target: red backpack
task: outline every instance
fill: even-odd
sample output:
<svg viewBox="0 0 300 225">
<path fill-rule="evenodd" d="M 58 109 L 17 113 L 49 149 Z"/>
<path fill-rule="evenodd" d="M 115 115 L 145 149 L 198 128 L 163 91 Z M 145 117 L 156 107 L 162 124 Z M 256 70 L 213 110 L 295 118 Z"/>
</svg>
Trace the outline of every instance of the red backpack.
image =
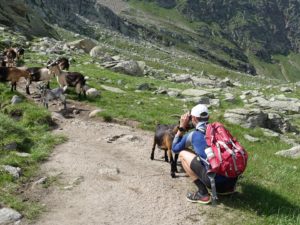
<svg viewBox="0 0 300 225">
<path fill-rule="evenodd" d="M 237 177 L 243 173 L 247 165 L 248 155 L 246 151 L 234 137 L 230 133 L 224 126 L 223 124 L 218 122 L 213 122 L 215 123 L 208 124 L 206 130 L 206 140 L 208 147 L 212 147 L 205 150 L 211 167 L 208 172 L 212 172 L 221 175 L 231 178 Z"/>
</svg>

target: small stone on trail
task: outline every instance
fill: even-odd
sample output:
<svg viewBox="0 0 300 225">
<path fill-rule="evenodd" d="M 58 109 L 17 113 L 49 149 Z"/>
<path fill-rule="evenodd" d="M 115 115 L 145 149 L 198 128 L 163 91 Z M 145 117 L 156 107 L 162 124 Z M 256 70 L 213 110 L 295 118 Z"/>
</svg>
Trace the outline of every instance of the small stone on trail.
<svg viewBox="0 0 300 225">
<path fill-rule="evenodd" d="M 95 109 L 97 110 L 93 110 L 93 111 L 89 113 L 89 118 L 93 118 L 96 117 L 97 114 L 103 111 L 102 109 Z"/>
</svg>

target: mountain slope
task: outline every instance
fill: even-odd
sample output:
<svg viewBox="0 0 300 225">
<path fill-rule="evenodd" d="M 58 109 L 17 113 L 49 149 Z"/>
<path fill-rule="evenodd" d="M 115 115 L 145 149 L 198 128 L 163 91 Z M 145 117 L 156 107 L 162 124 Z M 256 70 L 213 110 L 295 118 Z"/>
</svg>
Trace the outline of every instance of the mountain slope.
<svg viewBox="0 0 300 225">
<path fill-rule="evenodd" d="M 55 0 L 15 0 L 10 4 L 1 3 L 0 7 L 6 7 L 0 13 L 0 23 L 12 27 L 17 30 L 23 30 L 27 35 L 36 36 L 57 36 L 54 31 L 47 23 L 57 25 L 71 31 L 85 35 L 98 40 L 103 40 L 101 29 L 106 28 L 116 31 L 134 40 L 146 40 L 155 44 L 178 48 L 190 54 L 194 54 L 207 61 L 234 70 L 253 75 L 257 74 L 292 81 L 299 80 L 299 70 L 300 64 L 297 59 L 300 47 L 300 1 L 291 1 L 276 0 L 268 1 L 262 0 L 250 1 L 244 0 L 238 1 L 222 0 L 218 1 L 202 0 L 130 0 L 126 1 L 118 0 L 113 1 L 103 0 L 67 0 L 63 1 Z M 278 70 L 279 66 L 285 70 Z"/>
</svg>

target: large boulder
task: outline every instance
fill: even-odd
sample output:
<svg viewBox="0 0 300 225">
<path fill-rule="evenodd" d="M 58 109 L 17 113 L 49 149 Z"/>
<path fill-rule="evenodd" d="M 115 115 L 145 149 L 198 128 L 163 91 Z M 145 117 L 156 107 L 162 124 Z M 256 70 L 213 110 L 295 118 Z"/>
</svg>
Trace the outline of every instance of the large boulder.
<svg viewBox="0 0 300 225">
<path fill-rule="evenodd" d="M 96 97 L 100 95 L 100 93 L 97 89 L 93 88 L 91 88 L 86 91 L 86 95 L 92 97 Z"/>
<path fill-rule="evenodd" d="M 142 61 L 123 61 L 118 63 L 113 67 L 112 68 L 114 71 L 124 73 L 129 75 L 138 76 L 142 76 L 144 75 L 145 63 Z"/>
<path fill-rule="evenodd" d="M 16 222 L 22 218 L 22 215 L 18 212 L 10 208 L 1 208 L 0 211 L 0 224 L 11 224 Z"/>
<path fill-rule="evenodd" d="M 244 127 L 249 128 L 259 127 L 268 129 L 274 131 L 278 133 L 284 133 L 294 131 L 298 131 L 289 123 L 288 119 L 287 119 L 280 115 L 276 113 L 263 111 L 260 109 L 250 109 L 240 108 L 238 109 L 230 109 L 225 112 L 224 116 L 225 120 L 234 124 L 239 124 Z"/>
<path fill-rule="evenodd" d="M 295 113 L 299 113 L 300 111 L 300 102 L 298 99 L 294 98 L 287 98 L 283 96 L 276 96 L 268 100 L 262 97 L 256 97 L 249 99 L 250 104 L 251 103 L 254 103 L 258 105 L 263 108 L 268 109 L 266 108 L 275 110 L 279 112 L 290 111 Z"/>
<path fill-rule="evenodd" d="M 231 123 L 235 124 L 239 124 L 244 127 L 249 128 L 260 127 L 264 127 L 266 126 L 266 122 L 268 118 L 268 115 L 261 110 L 259 109 L 249 109 L 239 108 L 237 109 L 230 109 L 225 112 L 224 116 L 225 120 Z"/>
<path fill-rule="evenodd" d="M 282 156 L 297 159 L 295 158 L 300 158 L 300 145 L 296 146 L 292 148 L 287 150 L 283 150 L 275 153 L 277 154 L 275 155 L 279 155 Z"/>
<path fill-rule="evenodd" d="M 284 118 L 280 115 L 275 113 L 268 113 L 268 119 L 266 124 L 266 128 L 270 129 L 271 130 L 275 131 L 279 133 L 284 133 L 292 131 L 296 131 L 295 130 L 291 125 L 288 120 Z"/>
<path fill-rule="evenodd" d="M 181 93 L 181 94 L 185 96 L 189 96 L 200 97 L 205 96 L 210 97 L 214 97 L 214 95 L 212 93 L 205 90 L 195 89 L 187 89 L 185 90 Z"/>
<path fill-rule="evenodd" d="M 91 49 L 93 49 L 96 45 L 96 43 L 90 39 L 83 39 L 79 40 L 68 43 L 72 48 L 73 45 L 73 47 L 84 50 L 85 53 L 90 53 Z"/>
<path fill-rule="evenodd" d="M 8 173 L 16 179 L 18 179 L 20 177 L 21 173 L 21 168 L 17 167 L 15 167 L 8 165 L 3 165 L 2 167 L 4 171 L 8 172 Z"/>
<path fill-rule="evenodd" d="M 105 55 L 101 46 L 96 46 L 92 48 L 89 54 L 90 54 L 90 56 L 95 58 L 102 57 Z"/>
</svg>

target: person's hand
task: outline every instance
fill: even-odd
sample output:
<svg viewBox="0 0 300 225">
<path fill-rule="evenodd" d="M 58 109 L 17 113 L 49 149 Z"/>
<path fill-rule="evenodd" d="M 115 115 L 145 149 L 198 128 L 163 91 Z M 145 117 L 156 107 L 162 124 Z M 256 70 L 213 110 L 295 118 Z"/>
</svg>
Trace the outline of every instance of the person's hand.
<svg viewBox="0 0 300 225">
<path fill-rule="evenodd" d="M 180 127 L 182 127 L 186 129 L 188 126 L 190 115 L 189 113 L 186 113 L 182 115 L 180 119 Z"/>
</svg>

